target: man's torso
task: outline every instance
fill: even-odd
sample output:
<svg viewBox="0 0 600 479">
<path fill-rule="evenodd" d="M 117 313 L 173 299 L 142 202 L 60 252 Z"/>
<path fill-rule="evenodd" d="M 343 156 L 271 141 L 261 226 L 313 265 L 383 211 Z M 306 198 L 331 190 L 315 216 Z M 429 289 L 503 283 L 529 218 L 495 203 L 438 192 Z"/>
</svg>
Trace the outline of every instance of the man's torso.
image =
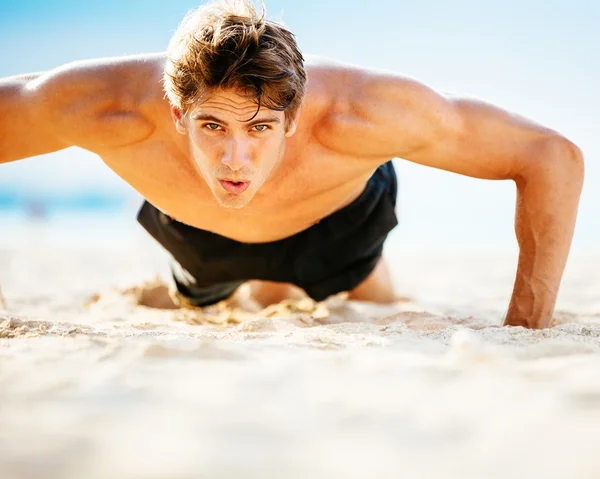
<svg viewBox="0 0 600 479">
<path fill-rule="evenodd" d="M 145 78 L 139 84 L 139 88 L 153 88 L 157 90 L 148 94 L 144 110 L 152 114 L 145 117 L 152 123 L 152 133 L 144 138 L 123 146 L 108 148 L 94 148 L 106 164 L 149 201 L 166 214 L 186 224 L 242 242 L 266 242 L 288 237 L 306 229 L 328 215 L 350 203 L 359 196 L 373 172 L 386 158 L 375 161 L 337 152 L 334 148 L 322 144 L 315 133 L 320 126 L 320 122 L 334 101 L 335 79 L 326 66 L 307 63 L 308 85 L 306 98 L 301 108 L 298 129 L 287 141 L 285 153 L 267 181 L 249 205 L 241 209 L 225 209 L 217 203 L 204 180 L 194 167 L 185 136 L 176 133 L 169 111 L 169 105 L 160 88 L 159 78 Z"/>
</svg>

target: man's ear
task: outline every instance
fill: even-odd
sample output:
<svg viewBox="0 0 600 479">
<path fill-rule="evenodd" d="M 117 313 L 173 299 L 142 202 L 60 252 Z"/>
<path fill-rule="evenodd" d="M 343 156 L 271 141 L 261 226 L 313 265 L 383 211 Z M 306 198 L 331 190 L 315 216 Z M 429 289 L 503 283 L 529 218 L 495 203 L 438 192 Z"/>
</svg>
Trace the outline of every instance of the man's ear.
<svg viewBox="0 0 600 479">
<path fill-rule="evenodd" d="M 298 112 L 293 116 L 295 117 L 291 118 L 287 127 L 287 130 L 285 134 L 286 137 L 290 137 L 296 132 L 298 120 L 299 118 L 299 112 Z"/>
<path fill-rule="evenodd" d="M 184 124 L 184 117 L 183 113 L 179 107 L 171 105 L 171 115 L 176 127 L 177 132 L 184 135 L 187 134 L 187 130 Z"/>
</svg>

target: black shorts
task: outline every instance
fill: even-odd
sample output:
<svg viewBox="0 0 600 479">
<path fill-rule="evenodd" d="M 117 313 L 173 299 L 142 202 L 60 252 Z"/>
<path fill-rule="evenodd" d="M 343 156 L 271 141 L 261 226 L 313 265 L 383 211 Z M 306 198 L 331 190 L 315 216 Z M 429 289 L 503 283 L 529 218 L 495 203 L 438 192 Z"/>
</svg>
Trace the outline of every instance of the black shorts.
<svg viewBox="0 0 600 479">
<path fill-rule="evenodd" d="M 355 288 L 371 273 L 381 256 L 384 242 L 388 234 L 398 223 L 395 211 L 397 191 L 397 179 L 392 163 L 388 162 L 379 167 L 369 180 L 365 189 L 356 200 L 307 229 L 290 237 L 267 243 L 243 243 L 181 223 L 169 217 L 147 202 L 142 205 L 137 218 L 140 224 L 172 255 L 172 272 L 178 291 L 191 306 L 206 306 L 228 298 L 244 282 L 252 279 L 291 283 L 303 288 L 312 299 L 320 301 L 334 294 Z"/>
</svg>

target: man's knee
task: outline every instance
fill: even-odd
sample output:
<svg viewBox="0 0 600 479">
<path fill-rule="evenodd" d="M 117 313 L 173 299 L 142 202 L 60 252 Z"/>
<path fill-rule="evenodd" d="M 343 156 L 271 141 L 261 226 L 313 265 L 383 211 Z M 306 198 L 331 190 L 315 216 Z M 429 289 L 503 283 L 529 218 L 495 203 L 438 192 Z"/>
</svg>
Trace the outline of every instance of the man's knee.
<svg viewBox="0 0 600 479">
<path fill-rule="evenodd" d="M 348 298 L 356 300 L 387 304 L 395 302 L 399 300 L 399 296 L 396 294 L 386 262 L 382 256 L 373 270 L 365 280 L 349 292 Z"/>
<path fill-rule="evenodd" d="M 302 299 L 307 297 L 306 293 L 300 288 L 290 283 L 283 283 L 267 281 L 252 280 L 248 282 L 250 287 L 250 292 L 252 299 L 259 303 L 262 307 L 266 307 L 272 304 L 276 304 L 285 300 L 291 300 Z"/>
</svg>

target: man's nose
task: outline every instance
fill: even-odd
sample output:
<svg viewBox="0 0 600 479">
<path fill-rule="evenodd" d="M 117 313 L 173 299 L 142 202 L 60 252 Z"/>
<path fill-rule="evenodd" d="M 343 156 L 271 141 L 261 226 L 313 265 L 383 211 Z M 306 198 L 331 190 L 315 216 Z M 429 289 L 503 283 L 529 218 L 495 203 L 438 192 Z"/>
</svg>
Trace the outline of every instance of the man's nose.
<svg viewBox="0 0 600 479">
<path fill-rule="evenodd" d="M 222 163 L 230 168 L 231 170 L 236 171 L 242 169 L 242 168 L 251 164 L 249 146 L 246 141 L 235 139 L 231 139 L 222 158 Z"/>
</svg>

